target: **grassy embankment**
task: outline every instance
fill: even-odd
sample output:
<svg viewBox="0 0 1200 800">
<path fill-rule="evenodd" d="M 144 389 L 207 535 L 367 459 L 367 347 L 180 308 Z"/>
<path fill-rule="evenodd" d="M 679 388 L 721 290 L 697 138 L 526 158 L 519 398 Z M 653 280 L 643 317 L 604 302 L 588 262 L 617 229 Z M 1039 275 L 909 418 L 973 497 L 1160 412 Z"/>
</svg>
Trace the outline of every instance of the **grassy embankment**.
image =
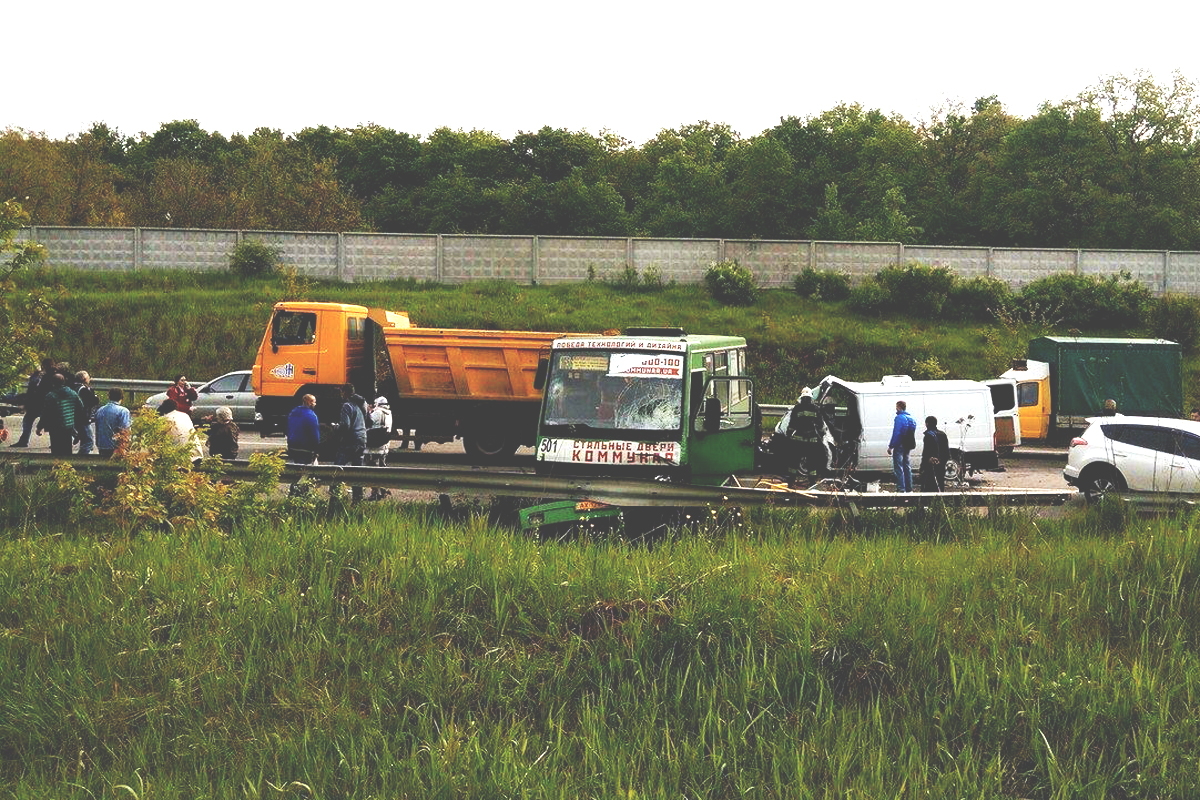
<svg viewBox="0 0 1200 800">
<path fill-rule="evenodd" d="M 747 337 L 751 347 L 751 367 L 764 403 L 791 402 L 801 385 L 811 385 L 829 373 L 853 380 L 876 380 L 883 374 L 912 372 L 914 363 L 934 357 L 950 377 L 982 379 L 997 376 L 1031 332 L 1002 333 L 1006 349 L 991 347 L 984 340 L 985 325 L 966 323 L 928 322 L 912 318 L 864 319 L 848 312 L 842 303 L 825 303 L 802 298 L 787 290 L 764 291 L 752 308 L 732 308 L 719 305 L 698 286 L 665 287 L 656 291 L 629 291 L 603 282 L 527 288 L 495 281 L 457 287 L 396 282 L 371 284 L 316 283 L 307 294 L 310 299 L 361 303 L 408 311 L 421 326 L 539 330 L 594 331 L 638 325 L 677 325 L 694 332 L 733 333 Z M 227 274 L 146 273 L 107 275 L 67 272 L 58 275 L 68 292 L 55 305 L 60 310 L 54 356 L 100 376 L 165 379 L 180 372 L 206 379 L 235 368 L 251 366 L 272 303 L 284 296 L 278 280 L 242 280 Z M 1122 335 L 1124 331 L 1096 331 L 1088 333 Z"/>
<path fill-rule="evenodd" d="M 364 518 L 285 524 L 254 522 L 223 535 L 83 530 L 15 518 L 10 506 L 0 552 L 0 745 L 5 792 L 15 797 L 682 797 L 1190 797 L 1200 792 L 1200 556 L 1196 517 L 1133 523 L 1113 507 L 1076 512 L 1061 520 L 1036 520 L 1019 513 L 837 516 L 776 511 L 648 547 L 612 541 L 540 542 L 491 525 L 483 515 L 448 522 L 416 509 L 378 508 Z"/>
</svg>

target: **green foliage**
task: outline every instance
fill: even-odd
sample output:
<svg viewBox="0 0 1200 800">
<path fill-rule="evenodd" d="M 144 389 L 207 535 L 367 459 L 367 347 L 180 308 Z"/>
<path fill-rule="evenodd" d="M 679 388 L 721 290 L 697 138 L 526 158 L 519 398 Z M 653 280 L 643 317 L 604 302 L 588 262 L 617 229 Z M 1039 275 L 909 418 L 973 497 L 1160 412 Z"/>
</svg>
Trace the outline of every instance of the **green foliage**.
<svg viewBox="0 0 1200 800">
<path fill-rule="evenodd" d="M 742 306 L 754 305 L 757 294 L 756 280 L 749 269 L 742 267 L 735 259 L 711 263 L 704 274 L 704 283 L 711 296 L 719 302 L 727 305 Z"/>
<path fill-rule="evenodd" d="M 1124 332 L 1142 328 L 1146 311 L 1152 300 L 1150 291 L 1134 279 L 1127 270 L 1106 278 L 1068 273 L 1062 273 L 1035 280 L 1023 288 L 1018 298 L 1019 305 L 1025 310 L 1058 308 L 1062 324 L 1073 329 L 1093 329 Z"/>
<path fill-rule="evenodd" d="M 1151 301 L 1148 306 L 1147 327 L 1151 336 L 1178 342 L 1186 352 L 1193 353 L 1200 350 L 1200 300 L 1193 297 L 1176 294 L 1168 294 Z"/>
<path fill-rule="evenodd" d="M 916 380 L 942 380 L 948 377 L 949 371 L 942 366 L 937 357 L 932 355 L 921 359 L 915 360 L 910 370 L 911 377 Z"/>
<path fill-rule="evenodd" d="M 653 264 L 640 273 L 633 265 L 627 265 L 609 281 L 616 288 L 625 292 L 651 292 L 661 290 L 664 286 L 660 268 Z M 591 280 L 594 273 L 589 266 L 589 280 Z"/>
<path fill-rule="evenodd" d="M 911 315 L 928 319 L 942 319 L 946 303 L 956 279 L 953 273 L 946 267 L 910 263 L 902 267 L 887 267 L 876 274 L 875 279 L 888 293 L 894 308 L 903 310 Z"/>
<path fill-rule="evenodd" d="M 112 456 L 122 469 L 114 485 L 95 480 L 64 463 L 55 467 L 56 486 L 60 496 L 67 498 L 72 519 L 77 522 L 101 520 L 125 532 L 149 530 L 202 531 L 228 530 L 237 522 L 262 516 L 266 508 L 264 498 L 275 489 L 284 465 L 280 457 L 256 452 L 249 460 L 258 475 L 253 482 L 221 482 L 222 460 L 206 458 L 193 468 L 192 459 L 198 447 L 201 431 L 194 431 L 189 442 L 175 440 L 168 422 L 148 408 L 136 409 L 128 440 Z"/>
<path fill-rule="evenodd" d="M 852 286 L 850 276 L 843 272 L 824 270 L 818 270 L 806 266 L 793 280 L 793 287 L 795 292 L 802 297 L 833 302 L 844 300 L 849 296 Z"/>
<path fill-rule="evenodd" d="M 259 277 L 269 275 L 275 272 L 280 268 L 281 252 L 278 247 L 259 240 L 252 240 L 246 239 L 237 244 L 230 255 L 230 269 L 236 274 L 243 277 Z"/>
<path fill-rule="evenodd" d="M 966 321 L 987 322 L 992 320 L 997 312 L 1001 312 L 1010 307 L 1013 301 L 1013 295 L 1007 284 L 996 278 L 981 276 L 965 280 L 956 279 L 951 286 L 944 310 L 949 318 Z"/>
<path fill-rule="evenodd" d="M 882 317 L 886 312 L 895 311 L 890 292 L 881 282 L 870 280 L 862 283 L 852 289 L 848 298 L 848 304 L 849 308 L 860 315 L 872 317 Z"/>
<path fill-rule="evenodd" d="M 50 340 L 55 321 L 54 311 L 44 288 L 17 280 L 21 273 L 31 271 L 45 256 L 44 248 L 36 242 L 17 241 L 18 230 L 29 221 L 29 217 L 20 204 L 13 200 L 6 200 L 0 207 L 0 391 L 16 385 L 22 377 L 35 369 Z"/>
</svg>

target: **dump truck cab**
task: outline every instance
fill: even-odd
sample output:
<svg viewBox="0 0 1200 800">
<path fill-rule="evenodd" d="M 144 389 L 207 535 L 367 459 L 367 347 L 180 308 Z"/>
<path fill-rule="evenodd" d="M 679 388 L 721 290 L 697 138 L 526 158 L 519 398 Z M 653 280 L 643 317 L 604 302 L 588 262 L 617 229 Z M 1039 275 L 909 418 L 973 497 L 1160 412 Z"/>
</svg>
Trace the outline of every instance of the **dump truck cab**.
<svg viewBox="0 0 1200 800">
<path fill-rule="evenodd" d="M 338 388 L 349 381 L 364 395 L 373 394 L 376 388 L 375 355 L 380 326 L 370 316 L 381 316 L 383 324 L 408 328 L 410 323 L 405 313 L 369 311 L 366 307 L 352 304 L 308 302 L 281 302 L 276 304 L 260 345 L 252 373 L 253 389 L 259 397 L 258 408 L 267 430 L 276 429 L 304 394 L 314 394 L 318 399 L 317 413 L 323 422 L 335 420 L 340 406 Z"/>
</svg>

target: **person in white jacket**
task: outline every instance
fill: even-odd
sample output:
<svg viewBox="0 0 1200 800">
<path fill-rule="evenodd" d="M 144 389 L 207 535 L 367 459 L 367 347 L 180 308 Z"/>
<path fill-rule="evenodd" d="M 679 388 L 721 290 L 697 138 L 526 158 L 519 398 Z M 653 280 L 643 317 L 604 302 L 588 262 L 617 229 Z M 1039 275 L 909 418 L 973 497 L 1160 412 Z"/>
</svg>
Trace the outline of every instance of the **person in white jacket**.
<svg viewBox="0 0 1200 800">
<path fill-rule="evenodd" d="M 392 415 L 387 397 L 379 396 L 374 401 L 371 407 L 370 418 L 370 426 L 368 430 L 368 446 L 365 451 L 365 465 L 370 466 L 385 467 L 390 444 L 392 425 Z M 381 500 L 390 494 L 390 490 L 385 488 L 373 487 L 368 500 Z M 377 430 L 387 431 L 387 435 L 379 434 L 383 439 L 382 443 L 374 447 L 370 446 L 371 432 Z"/>
</svg>

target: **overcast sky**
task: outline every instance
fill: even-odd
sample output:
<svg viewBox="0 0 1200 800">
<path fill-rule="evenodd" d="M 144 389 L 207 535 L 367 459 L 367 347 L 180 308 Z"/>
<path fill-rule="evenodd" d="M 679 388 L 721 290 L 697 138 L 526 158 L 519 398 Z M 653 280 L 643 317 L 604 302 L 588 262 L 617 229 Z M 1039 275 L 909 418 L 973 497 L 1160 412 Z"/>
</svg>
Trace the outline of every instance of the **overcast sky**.
<svg viewBox="0 0 1200 800">
<path fill-rule="evenodd" d="M 290 133 L 316 125 L 349 128 L 370 122 L 423 137 L 439 127 L 488 130 L 505 138 L 547 126 L 597 134 L 606 129 L 640 145 L 663 129 L 704 120 L 727 124 L 744 137 L 755 136 L 789 116 L 808 118 L 846 101 L 899 114 L 916 124 L 949 100 L 969 107 L 977 97 L 997 95 L 1009 113 L 1028 118 L 1041 104 L 1073 97 L 1106 76 L 1143 70 L 1167 86 L 1174 69 L 1200 82 L 1200 48 L 1194 43 L 1200 11 L 1189 2 L 1144 2 L 1119 6 L 1051 0 L 979 4 L 956 2 L 744 2 L 723 4 L 650 0 L 606 0 L 600 3 L 442 1 L 419 5 L 352 0 L 327 4 L 216 0 L 185 4 L 143 0 L 115 3 L 40 0 L 0 11 L 5 33 L 6 89 L 0 111 L 0 128 L 19 128 L 63 139 L 102 121 L 128 135 L 154 132 L 166 121 L 195 118 L 203 129 L 230 135 L 269 126 Z"/>
</svg>

